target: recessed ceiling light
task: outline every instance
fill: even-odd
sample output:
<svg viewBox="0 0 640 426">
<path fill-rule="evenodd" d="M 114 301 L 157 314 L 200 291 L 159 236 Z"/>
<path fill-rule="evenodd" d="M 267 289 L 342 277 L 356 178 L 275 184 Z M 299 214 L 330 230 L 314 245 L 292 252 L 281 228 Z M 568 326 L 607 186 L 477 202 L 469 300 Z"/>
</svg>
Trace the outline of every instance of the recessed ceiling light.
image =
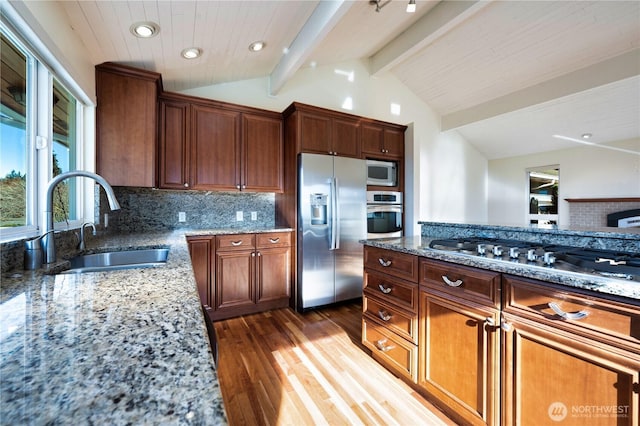
<svg viewBox="0 0 640 426">
<path fill-rule="evenodd" d="M 592 137 L 592 134 L 590 133 L 585 133 L 580 136 L 584 139 L 588 139 Z"/>
<path fill-rule="evenodd" d="M 266 43 L 262 41 L 255 41 L 249 45 L 249 50 L 253 52 L 257 52 L 263 49 L 266 45 Z"/>
<path fill-rule="evenodd" d="M 183 50 L 182 49 L 181 56 L 187 59 L 193 59 L 197 58 L 202 54 L 202 50 L 199 48 L 194 47 L 190 48 L 187 48 Z"/>
<path fill-rule="evenodd" d="M 131 25 L 130 30 L 135 37 L 144 38 L 150 38 L 158 34 L 160 30 L 159 26 L 152 22 L 138 22 Z"/>
</svg>

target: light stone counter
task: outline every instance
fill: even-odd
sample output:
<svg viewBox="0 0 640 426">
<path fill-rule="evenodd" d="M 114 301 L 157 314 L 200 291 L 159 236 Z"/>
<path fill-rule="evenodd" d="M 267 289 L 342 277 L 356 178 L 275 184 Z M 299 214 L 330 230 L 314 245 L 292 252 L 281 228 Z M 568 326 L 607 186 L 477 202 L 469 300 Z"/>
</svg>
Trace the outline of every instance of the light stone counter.
<svg viewBox="0 0 640 426">
<path fill-rule="evenodd" d="M 500 260 L 495 260 L 474 255 L 433 249 L 428 246 L 433 238 L 416 236 L 412 237 L 365 240 L 361 242 L 367 245 L 412 254 L 428 258 L 451 262 L 463 265 L 530 278 L 595 292 L 605 296 L 622 297 L 629 303 L 640 306 L 640 282 L 599 276 L 575 272 L 558 270 L 551 268 L 516 263 Z"/>
<path fill-rule="evenodd" d="M 154 234 L 131 234 L 87 239 L 87 252 L 147 247 L 170 247 L 167 265 L 154 267 L 76 274 L 45 275 L 40 272 L 27 271 L 3 275 L 0 290 L 0 424 L 175 424 L 198 425 L 226 424 L 226 417 L 186 242 L 185 235 L 211 235 L 223 233 L 260 232 L 265 230 L 185 230 Z"/>
</svg>

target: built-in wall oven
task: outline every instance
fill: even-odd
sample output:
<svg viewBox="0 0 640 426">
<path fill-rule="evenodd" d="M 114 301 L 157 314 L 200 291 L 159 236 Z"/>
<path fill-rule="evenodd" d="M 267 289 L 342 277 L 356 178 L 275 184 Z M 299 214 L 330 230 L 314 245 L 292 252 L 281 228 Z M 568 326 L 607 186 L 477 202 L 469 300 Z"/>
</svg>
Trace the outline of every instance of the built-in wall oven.
<svg viewBox="0 0 640 426">
<path fill-rule="evenodd" d="M 367 191 L 367 239 L 398 237 L 403 236 L 403 214 L 402 193 L 391 191 Z"/>
</svg>

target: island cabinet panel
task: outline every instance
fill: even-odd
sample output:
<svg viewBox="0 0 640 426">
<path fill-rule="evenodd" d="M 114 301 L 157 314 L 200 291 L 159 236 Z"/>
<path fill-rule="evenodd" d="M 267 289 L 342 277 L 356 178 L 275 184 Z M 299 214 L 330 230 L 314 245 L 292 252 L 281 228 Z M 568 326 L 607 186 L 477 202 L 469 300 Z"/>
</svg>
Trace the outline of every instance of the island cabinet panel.
<svg viewBox="0 0 640 426">
<path fill-rule="evenodd" d="M 638 327 L 640 316 L 640 305 L 631 301 L 625 303 L 535 280 L 506 275 L 503 278 L 504 307 L 502 316 L 503 350 L 503 420 L 508 424 L 637 425 L 640 418 L 640 357 Z"/>
<path fill-rule="evenodd" d="M 594 345 L 593 341 L 542 323 L 511 315 L 504 314 L 505 323 L 503 357 L 502 363 L 503 367 L 503 424 L 542 425 L 570 425 L 575 426 L 598 425 L 638 425 L 639 418 L 640 364 L 637 354 L 621 352 L 605 345 Z"/>
<path fill-rule="evenodd" d="M 195 278 L 201 302 L 206 308 L 213 306 L 212 296 L 213 292 L 211 286 L 211 279 L 215 272 L 215 265 L 212 261 L 215 248 L 215 237 L 205 236 L 201 237 L 187 237 L 189 251 Z"/>
<path fill-rule="evenodd" d="M 498 273 L 436 260 L 428 259 L 421 259 L 420 264 L 420 285 L 427 287 L 436 291 L 447 293 L 453 296 L 466 299 L 475 302 L 483 303 L 496 308 L 500 308 L 500 283 L 501 275 Z"/>
<path fill-rule="evenodd" d="M 418 384 L 425 393 L 436 398 L 445 405 L 453 418 L 465 424 L 484 425 L 499 425 L 499 377 L 500 335 L 499 331 L 500 311 L 500 274 L 429 259 L 421 258 L 420 262 L 419 349 L 419 373 Z"/>
<path fill-rule="evenodd" d="M 210 307 L 209 314 L 212 320 L 218 320 L 288 306 L 291 292 L 291 232 L 274 232 L 273 233 L 241 234 L 210 236 L 189 236 L 188 241 L 194 272 L 202 304 Z"/>
<path fill-rule="evenodd" d="M 157 139 L 157 97 L 161 89 L 161 78 L 160 74 L 111 63 L 107 63 L 96 66 L 96 95 L 97 99 L 96 118 L 96 172 L 114 186 L 156 187 Z"/>
<path fill-rule="evenodd" d="M 415 384 L 418 377 L 418 285 L 417 281 L 418 261 L 417 256 L 394 252 L 365 245 L 364 252 L 364 282 L 363 297 L 362 344 L 370 349 L 373 357 L 391 371 Z"/>
<path fill-rule="evenodd" d="M 228 191 L 283 192 L 283 127 L 281 115 L 276 113 L 180 95 L 164 93 L 160 100 L 160 132 L 159 145 L 160 155 L 159 184 L 160 188 Z"/>
</svg>

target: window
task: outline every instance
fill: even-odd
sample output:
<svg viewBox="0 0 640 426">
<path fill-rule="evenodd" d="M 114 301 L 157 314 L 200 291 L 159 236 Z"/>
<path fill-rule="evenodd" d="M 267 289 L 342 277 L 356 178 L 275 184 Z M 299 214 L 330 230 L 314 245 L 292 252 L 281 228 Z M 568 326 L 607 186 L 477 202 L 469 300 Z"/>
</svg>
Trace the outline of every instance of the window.
<svg viewBox="0 0 640 426">
<path fill-rule="evenodd" d="M 558 224 L 558 205 L 559 183 L 559 166 L 549 166 L 546 167 L 530 169 L 527 171 L 529 212 L 529 223 L 541 227 L 556 227 Z"/>
<path fill-rule="evenodd" d="M 79 131 L 83 105 L 39 59 L 3 23 L 1 27 L 1 67 L 2 89 L 0 108 L 0 239 L 5 240 L 38 235 L 43 214 L 46 184 L 52 177 L 64 172 L 81 168 Z M 54 220 L 57 230 L 79 226 L 83 213 L 83 193 L 86 189 L 78 179 L 68 179 L 57 185 L 54 194 Z"/>
</svg>

